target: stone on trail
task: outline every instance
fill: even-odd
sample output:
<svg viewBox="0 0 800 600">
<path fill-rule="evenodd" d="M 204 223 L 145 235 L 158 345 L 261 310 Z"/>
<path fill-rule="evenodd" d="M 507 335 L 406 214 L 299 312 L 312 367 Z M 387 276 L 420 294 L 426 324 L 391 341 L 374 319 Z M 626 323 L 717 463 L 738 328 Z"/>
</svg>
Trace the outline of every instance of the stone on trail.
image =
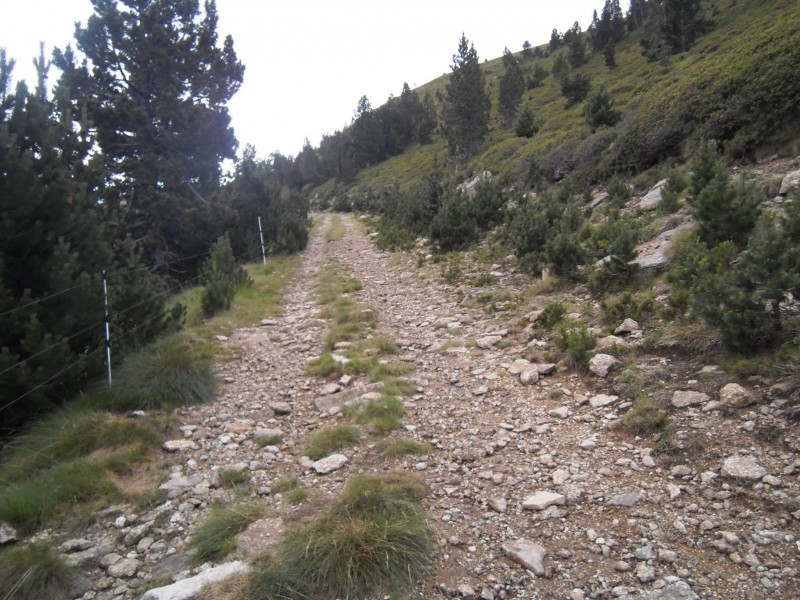
<svg viewBox="0 0 800 600">
<path fill-rule="evenodd" d="M 721 475 L 738 479 L 759 480 L 767 474 L 766 469 L 759 464 L 754 457 L 749 455 L 743 456 L 734 455 L 727 458 L 724 462 L 721 469 Z"/>
<path fill-rule="evenodd" d="M 250 566 L 240 560 L 212 568 L 195 576 L 164 587 L 149 590 L 143 595 L 141 600 L 188 600 L 198 595 L 203 589 L 212 584 L 221 582 L 236 576 L 245 574 L 250 571 Z"/>
<path fill-rule="evenodd" d="M 591 407 L 596 408 L 604 407 L 609 405 L 617 401 L 619 397 L 615 395 L 611 395 L 599 394 L 589 399 L 589 403 Z"/>
<path fill-rule="evenodd" d="M 661 589 L 646 592 L 635 597 L 639 600 L 699 600 L 699 596 L 695 594 L 686 582 L 680 581 L 672 583 Z"/>
<path fill-rule="evenodd" d="M 694 391 L 674 391 L 671 402 L 675 408 L 682 408 L 697 404 L 704 404 L 710 400 L 709 396 L 705 393 Z"/>
<path fill-rule="evenodd" d="M 334 454 L 319 460 L 313 463 L 312 467 L 316 473 L 323 475 L 339 470 L 348 463 L 347 457 L 341 454 Z"/>
<path fill-rule="evenodd" d="M 342 387 L 337 383 L 326 383 L 322 388 L 320 392 L 321 395 L 330 395 L 335 394 L 340 391 L 341 391 Z"/>
<path fill-rule="evenodd" d="M 292 413 L 292 409 L 288 402 L 276 401 L 269 404 L 270 409 L 277 415 L 288 415 Z"/>
<path fill-rule="evenodd" d="M 476 344 L 479 348 L 484 349 L 488 349 L 492 347 L 498 343 L 502 338 L 501 336 L 497 335 L 489 335 L 476 339 Z"/>
<path fill-rule="evenodd" d="M 535 575 L 540 577 L 545 575 L 544 560 L 546 553 L 546 549 L 539 544 L 523 539 L 519 540 L 509 541 L 503 544 L 502 548 L 508 558 L 534 573 Z"/>
<path fill-rule="evenodd" d="M 630 507 L 638 503 L 643 498 L 639 492 L 631 492 L 619 494 L 611 498 L 609 502 L 611 505 L 623 507 Z"/>
<path fill-rule="evenodd" d="M 167 452 L 173 453 L 182 451 L 197 450 L 198 448 L 197 443 L 192 440 L 184 439 L 178 440 L 170 440 L 163 443 L 162 448 Z"/>
<path fill-rule="evenodd" d="M 638 322 L 630 318 L 626 318 L 614 331 L 614 335 L 630 334 L 641 329 L 641 327 Z"/>
<path fill-rule="evenodd" d="M 736 409 L 746 407 L 756 402 L 756 397 L 749 391 L 740 385 L 735 383 L 729 383 L 720 389 L 720 403 L 723 408 L 732 409 Z"/>
<path fill-rule="evenodd" d="M 589 364 L 589 368 L 591 372 L 600 377 L 606 377 L 610 371 L 614 369 L 619 364 L 619 360 L 610 355 L 601 353 L 591 357 Z"/>
<path fill-rule="evenodd" d="M 9 544 L 14 542 L 18 540 L 18 535 L 15 529 L 9 524 L 5 522 L 0 522 L 0 545 L 4 545 Z"/>
<path fill-rule="evenodd" d="M 543 510 L 552 505 L 564 505 L 566 500 L 565 495 L 547 491 L 540 491 L 526 499 L 523 503 L 523 508 L 527 510 Z"/>
</svg>

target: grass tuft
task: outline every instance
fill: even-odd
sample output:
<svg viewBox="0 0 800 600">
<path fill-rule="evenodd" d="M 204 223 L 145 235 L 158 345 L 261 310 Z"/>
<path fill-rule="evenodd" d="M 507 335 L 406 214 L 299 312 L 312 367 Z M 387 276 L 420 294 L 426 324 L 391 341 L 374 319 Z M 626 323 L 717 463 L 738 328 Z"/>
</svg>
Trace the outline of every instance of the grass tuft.
<svg viewBox="0 0 800 600">
<path fill-rule="evenodd" d="M 250 480 L 249 474 L 238 469 L 224 469 L 219 472 L 220 481 L 223 487 L 232 488 L 248 484 Z"/>
<path fill-rule="evenodd" d="M 381 441 L 378 445 L 378 448 L 382 457 L 394 457 L 404 455 L 418 455 L 428 453 L 431 449 L 430 445 L 425 443 L 403 438 L 397 439 L 389 439 Z"/>
<path fill-rule="evenodd" d="M 344 415 L 361 424 L 368 424 L 372 432 L 379 434 L 386 434 L 402 426 L 401 418 L 404 413 L 404 408 L 402 403 L 397 397 L 383 394 L 380 398 L 361 403 L 351 405 L 343 410 Z"/>
<path fill-rule="evenodd" d="M 305 454 L 313 460 L 318 460 L 327 456 L 339 449 L 358 444 L 360 439 L 361 434 L 359 428 L 349 425 L 339 425 L 322 429 L 309 437 L 305 450 Z"/>
<path fill-rule="evenodd" d="M 623 421 L 625 428 L 635 435 L 650 435 L 657 432 L 663 431 L 667 426 L 669 422 L 669 417 L 665 411 L 653 400 L 647 397 L 643 397 L 635 400 L 632 406 L 624 416 Z"/>
<path fill-rule="evenodd" d="M 60 600 L 70 597 L 69 592 L 76 575 L 75 571 L 48 547 L 38 544 L 32 544 L 24 546 L 11 548 L 0 553 L 0 598 L 19 600 Z"/>
<path fill-rule="evenodd" d="M 196 531 L 190 543 L 190 547 L 194 550 L 194 561 L 198 563 L 219 560 L 232 553 L 236 548 L 235 536 L 242 531 L 251 523 L 262 517 L 266 510 L 263 505 L 253 503 L 227 507 L 217 506 L 213 507 L 207 519 Z"/>
<path fill-rule="evenodd" d="M 331 506 L 326 514 L 289 533 L 278 550 L 275 560 L 259 570 L 252 576 L 244 595 L 245 600 L 269 598 L 301 599 L 322 598 L 344 598 L 351 599 L 402 594 L 430 572 L 435 541 L 425 522 L 420 502 L 426 491 L 418 479 L 406 474 L 390 474 L 383 476 L 356 476 L 349 481 L 341 497 Z"/>
</svg>

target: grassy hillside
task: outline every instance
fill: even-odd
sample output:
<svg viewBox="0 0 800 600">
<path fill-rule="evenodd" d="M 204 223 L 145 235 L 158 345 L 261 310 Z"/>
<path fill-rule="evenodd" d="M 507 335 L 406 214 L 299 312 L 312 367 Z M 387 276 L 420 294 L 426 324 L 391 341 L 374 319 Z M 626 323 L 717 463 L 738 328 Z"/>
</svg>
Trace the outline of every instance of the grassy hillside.
<svg viewBox="0 0 800 600">
<path fill-rule="evenodd" d="M 752 161 L 775 153 L 796 154 L 800 149 L 800 118 L 796 108 L 800 99 L 800 5 L 792 0 L 720 0 L 715 3 L 714 30 L 699 39 L 690 51 L 658 62 L 647 62 L 640 50 L 641 31 L 628 32 L 616 49 L 617 69 L 608 69 L 601 54 L 590 54 L 586 64 L 570 72 L 591 76 L 593 90 L 602 82 L 609 89 L 623 118 L 616 126 L 592 131 L 584 117 L 584 102 L 567 108 L 557 80 L 549 74 L 542 87 L 527 90 L 520 105 L 530 104 L 542 125 L 533 139 L 518 138 L 511 129 L 502 129 L 497 112 L 499 80 L 504 71 L 500 57 L 481 64 L 492 99 L 492 128 L 481 153 L 473 158 L 468 169 L 475 172 L 486 168 L 509 181 L 525 183 L 533 158 L 544 177 L 552 181 L 568 175 L 585 183 L 605 180 L 615 173 L 634 174 L 671 157 L 679 157 L 703 138 L 719 140 L 728 159 Z M 437 158 L 444 159 L 447 147 L 439 138 L 432 145 L 410 147 L 405 153 L 360 173 L 353 190 L 356 195 L 395 183 L 405 188 L 418 182 Z M 529 74 L 537 62 L 550 73 L 558 53 L 566 53 L 566 47 L 550 54 L 546 44 L 538 48 L 543 57 L 523 60 L 523 69 Z M 449 75 L 444 75 L 418 88 L 418 94 L 443 92 Z"/>
</svg>

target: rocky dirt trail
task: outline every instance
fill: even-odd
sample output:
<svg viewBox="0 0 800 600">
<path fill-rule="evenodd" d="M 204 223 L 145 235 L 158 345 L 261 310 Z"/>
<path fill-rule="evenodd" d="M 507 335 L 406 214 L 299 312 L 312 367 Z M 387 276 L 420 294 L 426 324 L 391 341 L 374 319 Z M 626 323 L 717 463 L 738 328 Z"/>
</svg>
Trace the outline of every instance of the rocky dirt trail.
<svg viewBox="0 0 800 600">
<path fill-rule="evenodd" d="M 236 331 L 227 341 L 232 358 L 220 364 L 221 387 L 215 404 L 179 410 L 175 422 L 184 437 L 171 443 L 172 472 L 163 485 L 170 500 L 147 514 L 134 514 L 129 507 L 116 507 L 101 518 L 102 529 L 87 534 L 89 545 L 65 548 L 76 564 L 98 564 L 83 599 L 136 598 L 146 586 L 192 576 L 186 544 L 213 504 L 259 499 L 272 511 L 239 539 L 242 553 L 261 552 L 278 542 L 284 529 L 324 508 L 355 472 L 416 471 L 428 485 L 427 516 L 439 542 L 435 571 L 419 588 L 417 598 L 512 598 L 800 598 L 800 463 L 796 424 L 783 423 L 793 443 L 760 440 L 754 434 L 765 420 L 779 418 L 781 405 L 754 382 L 736 398 L 704 393 L 734 380 L 712 369 L 686 377 L 669 371 L 669 360 L 653 356 L 652 362 L 665 370 L 665 385 L 690 393 L 673 397 L 676 439 L 695 441 L 702 451 L 667 457 L 654 453 L 646 441 L 614 428 L 631 403 L 604 378 L 521 358 L 548 350 L 533 328 L 518 326 L 533 305 L 497 316 L 466 305 L 440 277 L 422 277 L 414 255 L 392 255 L 376 249 L 353 217 L 343 216 L 345 235 L 340 241 L 326 242 L 323 235 L 333 216 L 317 215 L 323 221 L 306 252 L 282 315 L 255 327 Z M 366 436 L 358 447 L 342 450 L 349 462 L 322 476 L 301 455 L 306 438 L 315 431 L 343 420 L 336 408 L 370 390 L 365 379 L 339 382 L 306 376 L 306 361 L 321 354 L 328 323 L 320 319 L 313 288 L 332 260 L 364 287 L 350 296 L 378 314 L 377 332 L 400 344 L 399 360 L 412 364 L 417 394 L 405 399 L 404 430 L 392 434 L 431 444 L 428 455 L 379 459 L 375 437 Z M 311 493 L 305 502 L 293 507 L 271 488 L 278 479 L 295 476 Z M 237 468 L 250 474 L 250 487 L 233 489 L 220 485 L 220 471 Z M 493 273 L 498 286 L 517 286 L 519 280 L 509 267 Z M 276 446 L 259 447 L 256 438 L 281 435 Z M 225 598 L 227 593 L 218 587 L 205 598 Z M 635 326 L 628 337 L 642 334 Z"/>
</svg>

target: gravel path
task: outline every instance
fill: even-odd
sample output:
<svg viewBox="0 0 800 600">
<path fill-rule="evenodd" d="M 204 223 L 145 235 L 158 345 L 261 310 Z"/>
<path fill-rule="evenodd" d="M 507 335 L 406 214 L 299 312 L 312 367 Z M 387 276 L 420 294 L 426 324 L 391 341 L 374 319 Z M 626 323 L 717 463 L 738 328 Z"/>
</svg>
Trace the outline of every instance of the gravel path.
<svg viewBox="0 0 800 600">
<path fill-rule="evenodd" d="M 536 339 L 522 307 L 512 315 L 468 308 L 431 266 L 419 268 L 413 255 L 393 255 L 377 250 L 352 216 L 344 216 L 345 238 L 327 243 L 323 236 L 334 216 L 317 215 L 322 222 L 304 254 L 303 265 L 289 290 L 283 314 L 256 327 L 236 331 L 227 342 L 233 358 L 220 365 L 221 391 L 214 405 L 182 409 L 177 416 L 186 446 L 176 451 L 172 477 L 165 483 L 172 501 L 147 515 L 127 515 L 122 534 L 138 526 L 142 532 L 117 554 L 139 562 L 138 574 L 106 581 L 107 587 L 84 596 L 96 599 L 134 597 L 134 590 L 159 573 L 186 577 L 185 544 L 212 504 L 258 497 L 274 509 L 266 531 L 245 536 L 260 550 L 279 539 L 281 529 L 323 509 L 353 473 L 398 469 L 418 472 L 431 490 L 425 504 L 439 544 L 435 573 L 421 585 L 417 598 L 516 598 L 800 598 L 799 485 L 800 462 L 797 446 L 763 442 L 752 435 L 757 423 L 779 410 L 779 403 L 766 403 L 725 415 L 696 403 L 675 410 L 676 439 L 693 441 L 702 451 L 676 459 L 654 456 L 646 441 L 614 428 L 631 403 L 602 378 L 546 364 L 547 344 Z M 391 434 L 430 443 L 428 455 L 380 459 L 374 437 L 366 437 L 358 447 L 343 451 L 349 463 L 328 475 L 317 475 L 299 455 L 310 433 L 343 420 L 333 408 L 370 390 L 366 379 L 357 377 L 343 385 L 305 375 L 306 360 L 319 355 L 329 324 L 319 318 L 313 288 L 333 260 L 364 286 L 351 297 L 378 314 L 377 331 L 401 345 L 400 360 L 413 364 L 417 394 L 406 399 L 405 430 Z M 271 486 L 283 477 L 296 477 L 311 493 L 300 506 L 290 506 Z M 232 468 L 248 471 L 252 483 L 247 492 L 219 486 L 219 471 Z M 261 449 L 254 439 L 280 431 L 281 443 Z M 516 290 L 517 282 L 508 269 L 494 274 L 499 284 Z M 652 357 L 650 367 L 665 369 L 664 380 L 674 379 L 667 359 Z M 703 387 L 695 379 L 678 382 L 685 391 Z M 523 355 L 541 360 L 521 362 Z"/>
</svg>

